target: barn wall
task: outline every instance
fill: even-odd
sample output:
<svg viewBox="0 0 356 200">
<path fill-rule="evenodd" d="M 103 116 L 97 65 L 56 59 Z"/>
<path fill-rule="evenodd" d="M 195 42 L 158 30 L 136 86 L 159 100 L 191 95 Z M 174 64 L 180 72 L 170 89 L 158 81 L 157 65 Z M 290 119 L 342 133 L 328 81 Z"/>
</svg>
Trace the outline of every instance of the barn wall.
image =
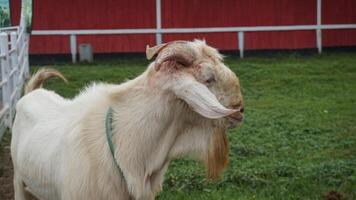
<svg viewBox="0 0 356 200">
<path fill-rule="evenodd" d="M 111 0 L 101 1 L 93 0 L 79 1 L 37 0 L 34 8 L 33 29 L 38 30 L 94 29 L 147 28 L 156 27 L 155 8 L 155 0 L 147 0 L 143 1 L 137 0 Z M 146 44 L 155 44 L 154 35 L 145 34 L 147 35 L 111 35 L 89 36 L 78 36 L 77 40 L 78 44 L 85 43 L 91 43 L 95 52 L 105 53 L 114 52 L 137 52 L 144 51 Z M 69 53 L 70 49 L 68 36 L 57 36 L 53 38 L 49 36 L 44 37 L 40 36 L 35 36 L 33 41 L 31 40 L 30 52 L 34 54 L 53 53 Z M 46 16 L 45 20 L 40 16 Z"/>
<path fill-rule="evenodd" d="M 21 0 L 10 0 L 10 5 L 11 19 L 12 25 L 18 25 L 19 23 L 20 18 L 20 14 Z"/>
<path fill-rule="evenodd" d="M 316 25 L 316 0 L 300 0 L 296 1 L 284 0 L 225 0 L 221 1 L 209 0 L 162 0 L 162 28 L 224 27 L 239 26 L 266 26 L 289 25 Z M 156 28 L 155 7 L 155 0 L 108 0 L 104 1 L 90 0 L 83 1 L 55 0 L 34 0 L 33 30 L 100 29 L 131 28 Z M 292 31 L 280 32 L 245 32 L 245 49 L 289 49 L 316 48 L 315 31 Z M 155 34 L 142 34 L 140 35 L 110 35 L 78 36 L 77 40 L 78 44 L 85 43 L 91 43 L 95 53 L 126 52 L 143 52 L 146 44 L 155 45 Z M 356 0 L 322 0 L 322 24 L 337 24 L 356 23 Z M 163 42 L 180 39 L 190 40 L 196 38 L 205 39 L 210 44 L 222 50 L 234 50 L 238 48 L 237 33 L 197 33 L 195 34 L 163 34 Z M 31 36 L 30 54 L 41 54 L 70 53 L 69 42 L 69 36 Z M 324 46 L 345 46 L 356 45 L 355 30 L 324 30 L 322 40 Z M 13 17 L 12 22 L 18 22 L 20 0 L 12 0 L 11 4 Z"/>
<path fill-rule="evenodd" d="M 182 0 L 178 1 L 172 0 L 162 0 L 162 26 L 166 28 L 182 28 L 205 27 L 220 27 L 243 26 L 265 26 L 288 25 L 311 25 L 316 23 L 316 1 L 304 0 L 295 1 L 285 0 L 240 0 L 210 1 L 207 3 L 203 0 Z M 245 33 L 245 49 L 284 49 L 307 48 L 315 47 L 315 35 L 308 32 L 292 31 L 288 32 L 263 32 Z M 223 50 L 230 50 L 237 49 L 238 45 L 236 33 L 211 33 L 209 34 L 186 34 L 182 36 L 179 34 L 171 34 L 163 39 L 167 41 L 178 39 L 204 38 L 211 44 Z"/>
<path fill-rule="evenodd" d="M 323 0 L 322 15 L 322 24 L 356 24 L 356 0 Z M 356 30 L 323 30 L 323 36 L 322 40 L 324 46 L 328 47 L 333 46 L 347 46 L 356 45 Z"/>
<path fill-rule="evenodd" d="M 316 1 L 306 0 L 291 1 L 289 0 L 266 0 L 262 1 L 258 0 L 227 0 L 221 1 L 191 0 L 182 0 L 178 1 L 174 0 L 162 0 L 162 9 L 163 27 L 170 28 L 178 27 L 182 28 L 203 27 L 246 26 L 262 26 L 285 25 L 294 25 L 315 24 L 316 22 L 315 17 Z"/>
</svg>

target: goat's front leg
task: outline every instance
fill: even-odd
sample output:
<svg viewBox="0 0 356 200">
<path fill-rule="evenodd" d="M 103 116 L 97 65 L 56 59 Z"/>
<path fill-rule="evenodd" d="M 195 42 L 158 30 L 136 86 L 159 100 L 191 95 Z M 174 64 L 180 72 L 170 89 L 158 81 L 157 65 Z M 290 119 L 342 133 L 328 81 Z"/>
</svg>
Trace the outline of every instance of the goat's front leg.
<svg viewBox="0 0 356 200">
<path fill-rule="evenodd" d="M 16 176 L 16 172 L 15 171 L 14 178 L 14 197 L 15 195 L 14 199 L 17 200 L 28 200 L 29 198 L 29 197 L 25 189 L 25 186 L 21 178 L 17 175 Z"/>
<path fill-rule="evenodd" d="M 154 193 L 152 192 L 151 183 L 149 179 L 143 177 L 139 178 L 135 178 L 131 177 L 127 179 L 126 179 L 130 196 L 131 196 L 136 200 L 154 200 Z"/>
<path fill-rule="evenodd" d="M 165 174 L 167 170 L 169 165 L 169 161 L 167 161 L 160 170 L 156 171 L 152 174 L 150 178 L 152 190 L 153 193 L 156 197 L 156 194 L 160 192 L 162 190 L 162 186 L 164 179 L 164 174 Z"/>
</svg>

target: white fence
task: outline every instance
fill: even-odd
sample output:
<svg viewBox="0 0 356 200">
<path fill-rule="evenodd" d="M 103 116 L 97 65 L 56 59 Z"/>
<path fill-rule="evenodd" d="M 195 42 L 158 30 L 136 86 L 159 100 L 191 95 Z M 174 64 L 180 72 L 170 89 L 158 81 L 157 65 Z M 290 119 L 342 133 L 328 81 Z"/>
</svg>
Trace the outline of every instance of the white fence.
<svg viewBox="0 0 356 200">
<path fill-rule="evenodd" d="M 15 112 L 15 107 L 18 100 L 21 96 L 23 87 L 25 81 L 29 75 L 28 43 L 29 38 L 24 28 L 16 27 L 11 27 L 9 28 L 0 29 L 0 72 L 1 74 L 0 91 L 0 142 L 6 128 L 11 128 Z"/>
</svg>

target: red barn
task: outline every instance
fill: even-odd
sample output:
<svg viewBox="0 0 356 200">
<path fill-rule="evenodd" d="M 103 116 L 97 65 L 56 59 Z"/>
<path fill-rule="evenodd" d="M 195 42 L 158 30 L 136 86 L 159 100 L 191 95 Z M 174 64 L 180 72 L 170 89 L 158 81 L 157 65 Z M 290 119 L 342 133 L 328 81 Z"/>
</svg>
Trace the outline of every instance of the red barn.
<svg viewBox="0 0 356 200">
<path fill-rule="evenodd" d="M 247 49 L 292 49 L 317 48 L 318 37 L 323 47 L 344 46 L 356 46 L 356 0 L 300 0 L 296 1 L 286 0 L 181 0 L 106 0 L 102 1 L 92 0 L 79 1 L 59 0 L 34 0 L 33 5 L 33 34 L 30 41 L 30 54 L 67 54 L 71 52 L 69 35 L 76 35 L 76 46 L 82 43 L 92 43 L 94 53 L 132 52 L 144 52 L 146 44 L 153 45 L 160 42 L 165 42 L 180 39 L 190 40 L 194 38 L 205 38 L 208 43 L 222 50 L 236 50 L 240 48 Z M 11 0 L 11 10 L 13 14 L 13 23 L 18 23 L 19 17 L 20 0 Z M 237 32 L 244 32 L 240 36 L 244 44 L 239 44 Z"/>
</svg>

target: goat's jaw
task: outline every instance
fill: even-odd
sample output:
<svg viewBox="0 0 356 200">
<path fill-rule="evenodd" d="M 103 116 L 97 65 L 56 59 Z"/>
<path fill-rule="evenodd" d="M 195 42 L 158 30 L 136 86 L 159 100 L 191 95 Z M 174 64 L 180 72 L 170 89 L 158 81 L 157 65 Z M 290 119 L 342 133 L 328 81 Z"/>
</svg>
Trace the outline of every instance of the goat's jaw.
<svg viewBox="0 0 356 200">
<path fill-rule="evenodd" d="M 242 123 L 244 118 L 243 109 L 239 108 L 238 110 L 240 111 L 234 113 L 230 115 L 225 117 L 225 123 L 227 127 L 227 128 L 231 129 L 236 127 L 237 125 Z"/>
</svg>

